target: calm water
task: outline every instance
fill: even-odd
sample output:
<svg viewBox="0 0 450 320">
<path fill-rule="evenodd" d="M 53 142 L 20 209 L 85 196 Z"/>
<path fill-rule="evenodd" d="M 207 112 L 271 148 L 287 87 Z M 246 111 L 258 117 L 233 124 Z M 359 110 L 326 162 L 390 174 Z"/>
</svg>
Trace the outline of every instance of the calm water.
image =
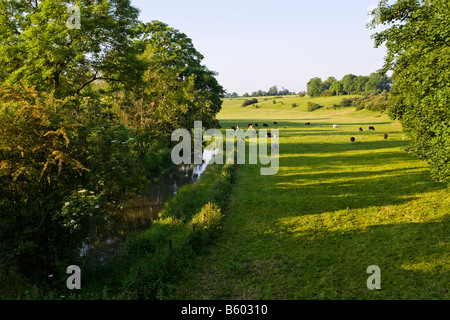
<svg viewBox="0 0 450 320">
<path fill-rule="evenodd" d="M 119 250 L 120 244 L 124 242 L 127 236 L 135 234 L 148 228 L 153 220 L 158 217 L 159 213 L 164 206 L 172 197 L 176 195 L 180 187 L 195 182 L 205 171 L 214 153 L 208 150 L 204 150 L 202 165 L 180 165 L 171 171 L 163 175 L 155 182 L 149 184 L 144 193 L 140 196 L 127 202 L 124 207 L 124 211 L 117 215 L 112 222 L 108 221 L 109 230 L 99 237 L 94 245 L 85 245 L 81 254 L 97 261 L 102 261 L 111 257 L 125 254 Z"/>
</svg>

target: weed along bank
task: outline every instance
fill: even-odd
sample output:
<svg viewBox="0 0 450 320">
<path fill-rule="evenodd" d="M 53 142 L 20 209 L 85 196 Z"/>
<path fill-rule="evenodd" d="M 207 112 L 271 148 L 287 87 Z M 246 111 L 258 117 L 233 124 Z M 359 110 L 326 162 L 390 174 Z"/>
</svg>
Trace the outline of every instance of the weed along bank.
<svg viewBox="0 0 450 320">
<path fill-rule="evenodd" d="M 268 167 L 261 167 L 260 172 L 261 175 L 274 175 L 278 173 L 279 167 L 279 130 L 273 128 L 269 134 L 267 129 L 256 130 L 252 129 L 245 131 L 238 128 L 237 130 L 231 129 L 226 130 L 225 139 L 222 131 L 215 129 L 204 130 L 201 121 L 194 121 L 193 142 L 191 133 L 186 129 L 178 129 L 174 131 L 171 138 L 173 142 L 179 142 L 172 150 L 171 157 L 174 164 L 201 164 L 203 160 L 203 142 L 212 142 L 204 149 L 213 152 L 214 155 L 210 161 L 210 164 L 246 164 L 255 165 L 260 164 Z M 270 138 L 270 156 L 268 148 Z M 247 139 L 248 141 L 248 157 L 247 154 Z M 226 150 L 224 151 L 224 140 Z"/>
</svg>

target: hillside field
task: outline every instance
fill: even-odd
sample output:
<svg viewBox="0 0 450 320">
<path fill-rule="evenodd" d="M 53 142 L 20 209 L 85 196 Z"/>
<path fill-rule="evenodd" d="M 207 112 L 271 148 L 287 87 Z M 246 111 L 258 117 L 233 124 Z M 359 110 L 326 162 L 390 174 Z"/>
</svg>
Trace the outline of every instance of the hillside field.
<svg viewBox="0 0 450 320">
<path fill-rule="evenodd" d="M 345 96 L 312 99 L 295 96 L 286 97 L 258 98 L 260 109 L 253 106 L 240 107 L 245 98 L 225 100 L 218 118 L 224 130 L 236 125 L 246 128 L 249 123 L 267 123 L 272 129 L 276 120 L 280 131 L 280 166 L 278 174 L 273 176 L 261 176 L 259 165 L 240 165 L 232 193 L 230 210 L 225 215 L 221 235 L 208 253 L 192 261 L 190 275 L 174 292 L 174 299 L 297 299 L 448 299 L 450 279 L 450 198 L 445 185 L 431 181 L 427 163 L 412 157 L 402 149 L 409 143 L 399 123 L 378 112 L 348 108 L 335 109 L 327 108 L 340 102 Z M 379 266 L 381 273 L 381 290 L 369 290 L 367 286 L 368 266 Z M 305 111 L 308 100 L 325 106 L 321 109 L 311 112 Z M 356 138 L 355 144 L 349 143 L 352 136 Z M 368 126 L 375 126 L 375 131 L 368 131 Z M 385 132 L 389 135 L 387 141 L 382 137 Z M 339 129 L 333 128 L 333 124 L 339 124 Z"/>
</svg>

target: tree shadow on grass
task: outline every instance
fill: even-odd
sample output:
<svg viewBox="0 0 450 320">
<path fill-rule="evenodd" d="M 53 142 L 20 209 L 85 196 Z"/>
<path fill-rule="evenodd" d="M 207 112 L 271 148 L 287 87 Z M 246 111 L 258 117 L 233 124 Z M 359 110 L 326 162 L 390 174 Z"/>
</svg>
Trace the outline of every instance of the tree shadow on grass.
<svg viewBox="0 0 450 320">
<path fill-rule="evenodd" d="M 330 143 L 323 142 L 311 143 L 295 143 L 289 142 L 287 143 L 283 141 L 280 142 L 280 155 L 284 158 L 289 158 L 289 152 L 296 151 L 304 151 L 308 153 L 314 152 L 319 154 L 324 153 L 330 153 L 335 154 L 329 158 L 331 159 L 337 159 L 343 157 L 347 158 L 350 156 L 342 154 L 349 151 L 361 152 L 373 150 L 378 150 L 400 148 L 408 146 L 408 142 L 403 140 L 397 140 L 385 141 L 380 139 L 380 141 L 358 141 L 353 144 L 350 141 L 350 135 L 347 134 L 349 138 L 344 142 L 336 143 L 338 142 Z M 355 154 L 351 156 L 356 161 L 360 158 L 361 154 Z M 400 153 L 404 156 L 411 157 L 405 153 Z"/>
<path fill-rule="evenodd" d="M 407 161 L 407 159 L 414 159 L 410 155 L 402 151 L 393 151 L 389 149 L 405 148 L 409 143 L 403 140 L 387 141 L 364 141 L 352 143 L 348 142 L 334 143 L 319 142 L 315 143 L 290 143 L 280 142 L 280 157 L 285 161 L 289 159 L 293 161 L 286 161 L 296 163 L 300 165 L 307 163 L 314 163 L 323 162 L 324 164 L 335 161 L 346 161 L 350 165 L 356 165 L 364 161 L 376 160 L 382 155 L 385 161 Z M 368 154 L 363 151 L 376 151 L 377 149 L 379 152 Z M 318 154 L 317 157 L 310 156 L 311 153 Z M 322 156 L 323 153 L 330 154 L 330 156 Z M 303 156 L 302 153 L 308 154 L 308 156 Z M 383 163 L 375 163 L 376 166 Z M 291 155 L 294 151 L 296 155 Z"/>
<path fill-rule="evenodd" d="M 274 177 L 274 185 L 271 189 L 273 193 L 281 193 L 290 194 L 295 200 L 296 206 L 292 213 L 297 215 L 314 214 L 350 209 L 358 209 L 377 206 L 399 205 L 419 198 L 421 193 L 429 192 L 441 189 L 441 185 L 426 181 L 429 177 L 427 170 L 409 169 L 396 170 L 368 171 L 351 172 L 304 174 Z"/>
<path fill-rule="evenodd" d="M 387 224 L 371 226 L 364 229 L 348 231 L 331 231 L 323 229 L 311 229 L 301 233 L 281 228 L 266 236 L 268 242 L 278 242 L 282 241 L 284 248 L 295 248 L 290 258 L 276 257 L 280 264 L 287 264 L 291 270 L 289 277 L 291 281 L 286 291 L 286 299 L 315 299 L 320 297 L 327 299 L 448 299 L 450 276 L 448 265 L 450 261 L 450 255 L 448 250 L 450 239 L 448 232 L 450 225 L 449 214 L 441 219 L 443 220 L 421 223 Z M 367 287 L 367 280 L 371 274 L 367 274 L 367 268 L 373 264 L 381 268 L 381 290 L 370 291 Z M 327 280 L 324 284 L 323 279 Z"/>
<path fill-rule="evenodd" d="M 289 206 L 290 215 L 318 214 L 324 212 L 340 210 L 348 208 L 353 209 L 406 203 L 420 197 L 422 193 L 445 189 L 444 184 L 432 182 L 427 168 L 404 152 L 390 150 L 405 145 L 403 141 L 388 142 L 381 141 L 363 143 L 359 146 L 333 143 L 323 144 L 299 144 L 299 154 L 294 156 L 283 152 L 284 147 L 291 152 L 295 150 L 284 145 L 280 145 L 280 170 L 276 175 L 263 178 L 266 182 L 265 188 L 261 192 L 267 192 L 268 197 L 276 201 L 291 201 L 294 206 Z M 351 153 L 356 148 L 360 151 L 370 151 L 362 153 Z M 278 199 L 271 198 L 272 194 L 279 194 Z M 332 153 L 324 156 L 320 153 Z M 371 152 L 384 149 L 386 151 Z"/>
<path fill-rule="evenodd" d="M 374 126 L 376 130 L 376 126 L 389 125 L 393 122 L 379 121 L 369 121 L 369 119 L 354 119 L 357 120 L 361 120 L 359 123 L 358 121 L 352 122 L 322 122 L 325 120 L 337 120 L 333 118 L 314 118 L 292 119 L 265 119 L 258 119 L 254 120 L 244 119 L 228 119 L 220 120 L 221 125 L 226 128 L 238 125 L 242 128 L 247 128 L 247 124 L 253 124 L 257 123 L 261 128 L 264 123 L 269 124 L 269 128 L 273 129 L 277 127 L 282 129 L 285 125 L 291 128 L 302 128 L 306 130 L 310 130 L 316 128 L 323 128 L 327 127 L 336 131 L 337 131 L 348 126 L 357 127 L 355 128 L 363 127 L 363 130 L 368 131 L 368 126 Z M 336 129 L 332 125 L 337 124 L 341 127 Z M 310 126 L 305 125 L 306 122 L 310 122 Z M 278 125 L 274 125 L 274 121 L 278 123 Z"/>
<path fill-rule="evenodd" d="M 285 225 L 280 225 L 262 235 L 266 254 L 254 252 L 250 254 L 234 254 L 223 269 L 215 269 L 211 272 L 203 272 L 205 282 L 214 284 L 208 290 L 203 289 L 199 292 L 210 294 L 209 299 L 301 300 L 335 300 L 426 299 L 448 299 L 450 273 L 448 266 L 450 257 L 448 252 L 450 219 L 448 215 L 441 220 L 432 222 L 374 225 L 362 229 L 346 231 L 330 231 L 325 228 L 309 229 L 299 232 Z M 372 274 L 367 273 L 368 266 L 379 266 L 381 273 L 381 290 L 368 290 L 367 281 Z"/>
</svg>

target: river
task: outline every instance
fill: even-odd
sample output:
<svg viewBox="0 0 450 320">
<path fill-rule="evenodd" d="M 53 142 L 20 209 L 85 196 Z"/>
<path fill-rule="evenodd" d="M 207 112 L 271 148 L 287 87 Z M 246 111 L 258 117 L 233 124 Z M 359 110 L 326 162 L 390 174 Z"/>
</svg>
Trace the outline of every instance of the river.
<svg viewBox="0 0 450 320">
<path fill-rule="evenodd" d="M 81 255 L 89 258 L 94 261 L 102 262 L 109 258 L 128 254 L 120 249 L 121 244 L 125 241 L 128 236 L 134 235 L 148 228 L 153 220 L 158 218 L 160 212 L 166 203 L 177 194 L 178 190 L 184 185 L 191 184 L 198 180 L 205 171 L 210 161 L 214 155 L 214 151 L 205 149 L 203 153 L 203 165 L 180 165 L 159 177 L 156 181 L 149 184 L 141 196 L 135 198 L 125 203 L 123 212 L 116 216 L 113 223 L 108 223 L 109 227 L 105 233 L 98 235 L 95 242 L 89 241 L 89 244 L 85 244 L 81 251 Z"/>
</svg>

